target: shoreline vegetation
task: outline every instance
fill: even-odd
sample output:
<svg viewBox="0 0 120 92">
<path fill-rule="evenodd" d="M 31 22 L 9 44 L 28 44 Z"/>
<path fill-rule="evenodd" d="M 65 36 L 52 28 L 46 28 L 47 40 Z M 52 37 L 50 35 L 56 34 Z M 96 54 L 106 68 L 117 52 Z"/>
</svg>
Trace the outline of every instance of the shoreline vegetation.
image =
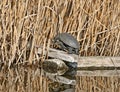
<svg viewBox="0 0 120 92">
<path fill-rule="evenodd" d="M 39 92 L 48 92 L 48 80 L 41 76 L 41 75 L 38 71 L 34 66 L 35 63 L 39 69 L 42 63 L 46 57 L 41 55 L 40 57 L 37 53 L 38 46 L 43 46 L 43 55 L 46 48 L 53 47 L 52 39 L 58 32 L 62 33 L 63 32 L 71 33 L 80 43 L 80 49 L 79 56 L 120 56 L 120 0 L 0 0 L 0 91 L 4 92 L 8 92 L 8 91 L 12 92 L 16 91 L 21 92 L 21 91 L 26 92 Z M 80 83 L 76 87 L 77 92 L 80 90 L 87 91 L 87 88 L 83 86 L 87 85 L 89 92 L 98 91 L 100 92 L 104 90 L 106 91 L 119 92 L 120 88 L 120 83 L 119 78 L 106 78 L 101 77 L 97 79 L 96 77 L 92 78 L 82 77 L 87 81 L 83 82 L 80 78 Z M 24 65 L 29 65 L 29 69 L 25 66 L 22 69 L 21 64 Z M 93 82 L 86 83 L 91 80 Z M 82 82 L 84 85 L 80 84 Z M 102 81 L 99 83 L 97 82 Z M 77 87 L 80 86 L 81 88 Z"/>
</svg>

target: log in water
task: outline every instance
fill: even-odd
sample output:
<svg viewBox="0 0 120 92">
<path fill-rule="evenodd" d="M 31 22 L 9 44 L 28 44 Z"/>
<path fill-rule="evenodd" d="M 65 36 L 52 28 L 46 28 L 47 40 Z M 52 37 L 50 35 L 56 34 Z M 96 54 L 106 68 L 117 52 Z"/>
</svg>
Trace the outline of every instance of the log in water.
<svg viewBox="0 0 120 92">
<path fill-rule="evenodd" d="M 48 48 L 50 49 L 43 52 L 45 52 L 44 55 L 46 55 L 47 53 L 48 57 L 55 58 L 70 62 L 77 62 L 78 64 L 78 68 L 77 75 L 80 76 L 78 75 L 83 76 L 119 76 L 120 74 L 120 57 L 111 57 L 99 56 L 95 56 L 83 57 L 73 54 L 67 54 L 66 52 L 59 50 L 51 48 Z M 38 48 L 38 54 L 42 54 L 42 48 Z"/>
</svg>

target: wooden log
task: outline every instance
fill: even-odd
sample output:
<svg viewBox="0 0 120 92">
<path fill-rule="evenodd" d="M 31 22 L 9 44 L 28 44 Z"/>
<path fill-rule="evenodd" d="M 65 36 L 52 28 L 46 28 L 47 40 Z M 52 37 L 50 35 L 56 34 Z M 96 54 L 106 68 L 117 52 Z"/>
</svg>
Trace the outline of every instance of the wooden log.
<svg viewBox="0 0 120 92">
<path fill-rule="evenodd" d="M 82 57 L 77 55 L 71 54 L 67 54 L 66 52 L 55 49 L 50 48 L 48 52 L 48 57 L 55 58 L 63 60 L 70 62 L 77 62 L 78 64 L 77 76 L 78 75 L 83 76 L 88 75 L 93 76 L 91 75 L 96 76 L 109 76 L 111 75 L 116 76 L 120 75 L 120 57 L 110 57 L 100 56 L 96 56 Z M 38 50 L 38 54 L 41 54 L 42 53 L 42 49 L 40 47 Z"/>
<path fill-rule="evenodd" d="M 78 65 L 78 69 L 77 74 L 79 76 L 120 76 L 120 57 L 112 57 L 98 56 L 94 56 L 89 57 L 79 57 Z"/>
<path fill-rule="evenodd" d="M 60 50 L 49 48 L 49 51 L 47 53 L 45 50 L 45 54 L 48 53 L 48 57 L 55 58 L 63 60 L 70 62 L 77 62 L 78 60 L 78 55 L 72 54 L 68 54 L 65 52 Z M 38 54 L 42 54 L 42 48 L 38 48 Z"/>
<path fill-rule="evenodd" d="M 81 70 L 81 69 L 85 70 L 89 69 L 94 70 L 105 70 L 108 69 L 106 70 L 120 69 L 120 57 L 112 57 L 98 56 L 93 56 L 95 57 L 92 56 L 90 57 L 79 57 L 78 66 L 79 69 Z"/>
<path fill-rule="evenodd" d="M 86 70 L 78 70 L 77 72 L 77 76 L 105 76 L 109 77 L 110 75 L 110 77 L 115 76 L 120 76 L 120 70 L 92 70 L 94 71 Z"/>
</svg>

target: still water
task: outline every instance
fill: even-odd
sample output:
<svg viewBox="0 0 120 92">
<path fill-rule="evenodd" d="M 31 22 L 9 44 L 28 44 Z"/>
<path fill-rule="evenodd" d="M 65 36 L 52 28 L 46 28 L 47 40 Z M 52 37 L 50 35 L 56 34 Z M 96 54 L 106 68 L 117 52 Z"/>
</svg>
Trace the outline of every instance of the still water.
<svg viewBox="0 0 120 92">
<path fill-rule="evenodd" d="M 26 66 L 16 65 L 18 66 L 14 66 L 14 68 L 9 68 L 6 66 L 2 67 L 0 71 L 0 92 L 120 92 L 120 77 L 116 76 L 117 77 L 112 76 L 114 77 L 107 76 L 109 77 L 95 76 L 81 76 L 74 72 L 73 73 L 70 77 L 69 73 L 65 75 L 61 76 L 57 76 L 46 74 L 44 74 L 40 67 L 36 66 Z"/>
</svg>

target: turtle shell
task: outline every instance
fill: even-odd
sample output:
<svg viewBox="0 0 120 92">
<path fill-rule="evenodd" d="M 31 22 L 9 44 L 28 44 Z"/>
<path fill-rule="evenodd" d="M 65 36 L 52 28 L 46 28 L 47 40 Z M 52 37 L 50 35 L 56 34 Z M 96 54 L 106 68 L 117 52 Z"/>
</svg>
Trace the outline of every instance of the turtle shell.
<svg viewBox="0 0 120 92">
<path fill-rule="evenodd" d="M 71 34 L 67 33 L 62 33 L 58 35 L 59 40 L 60 40 L 65 44 L 71 47 L 76 48 L 78 49 L 79 47 L 79 43 L 78 42 Z"/>
</svg>

